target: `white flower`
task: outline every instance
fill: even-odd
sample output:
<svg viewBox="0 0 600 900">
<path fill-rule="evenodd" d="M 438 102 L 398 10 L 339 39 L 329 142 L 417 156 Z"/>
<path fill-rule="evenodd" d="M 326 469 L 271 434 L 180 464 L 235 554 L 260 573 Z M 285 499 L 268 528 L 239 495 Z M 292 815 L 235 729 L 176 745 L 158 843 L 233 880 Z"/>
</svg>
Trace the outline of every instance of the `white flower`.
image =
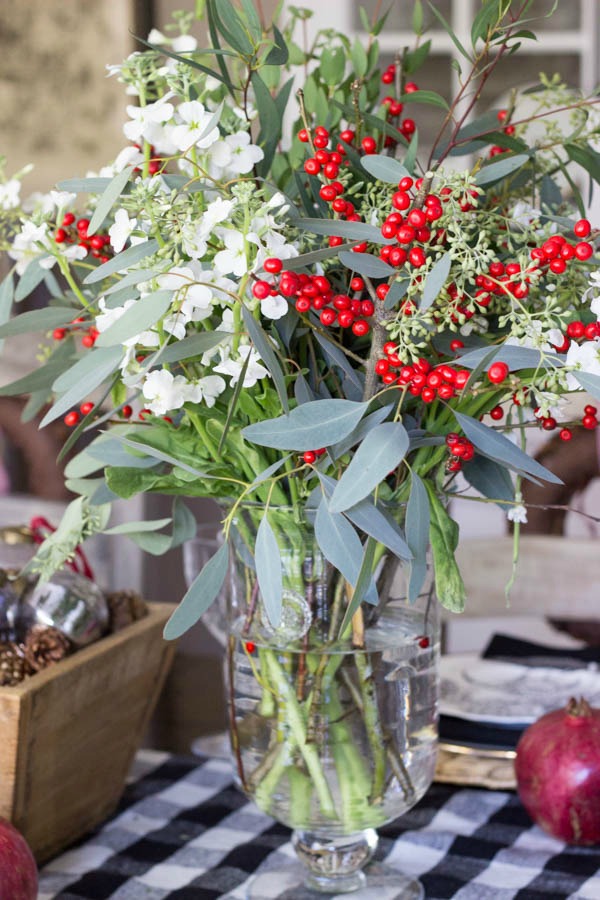
<svg viewBox="0 0 600 900">
<path fill-rule="evenodd" d="M 181 305 L 181 313 L 186 316 L 188 321 L 201 321 L 212 314 L 213 293 L 210 287 L 204 284 L 193 283 L 189 285 L 185 293 L 185 298 Z"/>
<path fill-rule="evenodd" d="M 240 277 L 247 273 L 248 269 L 248 263 L 246 253 L 246 238 L 241 232 L 229 229 L 227 230 L 221 229 L 220 232 L 225 245 L 225 249 L 218 252 L 214 258 L 214 266 L 218 273 L 226 275 L 231 274 Z"/>
<path fill-rule="evenodd" d="M 144 106 L 127 106 L 127 112 L 131 120 L 123 125 L 123 131 L 128 140 L 137 143 L 144 139 L 156 145 L 156 135 L 162 132 L 162 126 L 172 118 L 174 109 L 172 104 L 168 102 L 173 93 L 169 93 L 155 102 Z"/>
<path fill-rule="evenodd" d="M 115 214 L 114 219 L 114 223 L 109 229 L 110 243 L 115 253 L 121 252 L 133 230 L 136 228 L 137 222 L 136 218 L 129 219 L 128 212 L 124 209 L 120 207 Z"/>
<path fill-rule="evenodd" d="M 20 195 L 21 182 L 16 179 L 11 179 L 4 184 L 0 184 L 0 209 L 7 210 L 13 209 L 18 207 L 20 202 L 19 193 Z"/>
<path fill-rule="evenodd" d="M 213 407 L 217 398 L 226 388 L 226 383 L 223 378 L 217 375 L 210 375 L 199 379 L 197 382 L 190 383 L 186 392 L 186 402 L 190 402 L 199 403 L 203 400 L 209 408 Z"/>
<path fill-rule="evenodd" d="M 50 190 L 48 197 L 50 201 L 56 209 L 58 211 L 65 209 L 74 203 L 77 197 L 76 193 L 65 191 Z"/>
<path fill-rule="evenodd" d="M 8 255 L 17 262 L 16 270 L 19 275 L 23 274 L 30 261 L 44 252 L 43 247 L 47 245 L 48 228 L 47 224 L 43 223 L 37 227 L 32 221 L 25 221 L 20 232 L 16 235 Z"/>
<path fill-rule="evenodd" d="M 158 45 L 167 43 L 167 39 L 165 35 L 159 30 L 155 28 L 152 28 L 148 35 L 147 39 L 148 43 Z"/>
<path fill-rule="evenodd" d="M 165 368 L 151 371 L 144 380 L 142 391 L 148 407 L 154 415 L 163 415 L 172 410 L 181 408 L 186 401 L 186 395 L 187 379 L 182 375 L 175 376 Z"/>
<path fill-rule="evenodd" d="M 572 341 L 566 355 L 565 366 L 568 369 L 577 370 L 600 376 L 600 340 L 596 339 L 592 341 L 586 341 L 580 344 Z M 568 371 L 567 376 L 567 385 L 570 390 L 580 390 L 581 386 L 572 373 Z"/>
<path fill-rule="evenodd" d="M 184 151 L 194 146 L 205 150 L 218 140 L 220 136 L 218 128 L 214 127 L 207 131 L 212 115 L 199 101 L 189 101 L 181 104 L 177 109 L 177 118 L 182 123 L 173 127 L 170 131 L 170 138 L 179 151 Z"/>
<path fill-rule="evenodd" d="M 511 216 L 513 220 L 527 228 L 535 220 L 539 219 L 541 212 L 533 207 L 527 201 L 519 200 L 512 209 Z"/>
<path fill-rule="evenodd" d="M 68 247 L 64 247 L 61 251 L 63 257 L 70 261 L 74 261 L 84 259 L 87 255 L 87 248 L 77 245 L 72 245 Z M 48 256 L 39 260 L 39 264 L 41 267 L 49 270 L 54 266 L 57 261 L 56 256 Z"/>
<path fill-rule="evenodd" d="M 139 166 L 143 165 L 144 159 L 143 153 L 136 146 L 128 146 L 121 150 L 115 159 L 113 165 L 110 167 L 113 174 L 118 174 L 130 165 Z"/>
<path fill-rule="evenodd" d="M 179 54 L 192 52 L 198 48 L 198 41 L 191 35 L 187 34 L 176 37 L 172 40 L 172 48 L 174 52 Z"/>
<path fill-rule="evenodd" d="M 122 306 L 111 308 L 107 308 L 106 304 L 106 300 L 103 296 L 99 301 L 99 305 L 100 312 L 96 317 L 95 326 L 99 332 L 103 332 L 107 330 L 132 306 L 137 302 L 133 299 L 127 300 Z"/>
<path fill-rule="evenodd" d="M 235 201 L 218 198 L 209 204 L 199 223 L 187 223 L 182 230 L 182 240 L 184 251 L 193 259 L 200 259 L 205 255 L 207 248 L 207 240 L 217 224 L 228 219 L 235 205 Z"/>
<path fill-rule="evenodd" d="M 249 355 L 249 361 L 243 383 L 243 387 L 251 387 L 255 385 L 259 379 L 269 376 L 269 371 L 259 362 L 260 358 L 255 350 L 248 345 L 244 345 L 239 348 L 238 355 L 238 359 L 234 360 L 230 358 L 228 349 L 225 351 L 220 364 L 214 367 L 214 371 L 231 376 L 230 386 L 235 386 L 240 377 L 241 371 Z"/>
<path fill-rule="evenodd" d="M 255 164 L 259 162 L 264 158 L 264 154 L 261 148 L 251 143 L 249 133 L 245 131 L 241 131 L 225 137 L 225 141 L 231 150 L 231 159 L 227 166 L 233 173 L 240 174 L 246 174 L 250 172 Z"/>
<path fill-rule="evenodd" d="M 287 312 L 289 308 L 287 301 L 280 295 L 275 296 L 270 296 L 260 301 L 261 314 L 267 318 L 275 320 L 284 316 Z"/>
<path fill-rule="evenodd" d="M 527 524 L 527 511 L 525 505 L 519 504 L 508 509 L 507 514 L 507 518 L 514 523 Z"/>
</svg>

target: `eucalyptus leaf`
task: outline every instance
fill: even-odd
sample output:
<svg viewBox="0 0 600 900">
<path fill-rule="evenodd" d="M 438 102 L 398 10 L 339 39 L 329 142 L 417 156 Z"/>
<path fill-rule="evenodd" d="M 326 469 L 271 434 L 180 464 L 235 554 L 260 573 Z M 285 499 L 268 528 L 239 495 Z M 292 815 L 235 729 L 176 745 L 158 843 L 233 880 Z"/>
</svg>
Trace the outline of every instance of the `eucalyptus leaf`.
<svg viewBox="0 0 600 900">
<path fill-rule="evenodd" d="M 339 638 L 342 639 L 346 631 L 350 625 L 353 617 L 359 608 L 363 600 L 366 596 L 373 579 L 373 570 L 374 556 L 377 543 L 373 538 L 369 537 L 366 542 L 362 559 L 355 587 L 345 612 L 339 632 Z"/>
<path fill-rule="evenodd" d="M 346 380 L 353 385 L 362 394 L 364 383 L 364 377 L 361 373 L 354 369 L 342 350 L 317 331 L 314 331 L 314 337 L 322 349 L 326 357 L 330 360 L 332 364 L 340 368 L 344 375 Z"/>
<path fill-rule="evenodd" d="M 526 476 L 532 476 L 556 484 L 563 484 L 561 480 L 545 467 L 522 451 L 507 438 L 493 429 L 467 415 L 455 411 L 454 414 L 457 421 L 466 436 L 482 454 Z"/>
<path fill-rule="evenodd" d="M 484 186 L 500 180 L 512 174 L 524 166 L 530 159 L 529 155 L 525 154 L 517 154 L 508 156 L 482 167 L 476 175 L 475 181 L 478 186 Z"/>
<path fill-rule="evenodd" d="M 358 529 L 384 545 L 400 559 L 408 560 L 412 559 L 413 555 L 399 527 L 390 514 L 365 499 L 349 509 L 344 513 Z"/>
<path fill-rule="evenodd" d="M 390 309 L 394 307 L 398 301 L 404 298 L 407 292 L 411 282 L 410 278 L 405 278 L 403 279 L 398 279 L 393 282 L 385 298 L 384 305 L 384 309 Z"/>
<path fill-rule="evenodd" d="M 377 257 L 367 253 L 361 253 L 344 251 L 339 253 L 340 262 L 348 269 L 366 277 L 378 279 L 383 278 L 388 278 L 396 274 L 396 270 Z"/>
<path fill-rule="evenodd" d="M 400 180 L 410 174 L 404 165 L 392 157 L 379 154 L 372 154 L 361 157 L 361 164 L 364 169 L 380 181 L 390 184 L 398 184 Z"/>
<path fill-rule="evenodd" d="M 217 346 L 226 338 L 230 337 L 230 333 L 217 331 L 209 331 L 188 335 L 184 338 L 167 345 L 150 358 L 149 369 L 155 364 L 173 363 L 183 359 L 189 359 L 193 357 L 198 357 Z"/>
<path fill-rule="evenodd" d="M 172 640 L 181 636 L 200 619 L 201 615 L 210 607 L 217 598 L 224 584 L 228 569 L 229 555 L 228 544 L 225 542 L 203 568 L 192 584 L 180 603 L 170 617 L 165 627 L 163 635 L 166 640 Z"/>
<path fill-rule="evenodd" d="M 292 258 L 285 261 L 286 270 L 293 271 L 311 266 L 315 263 L 338 255 L 342 251 L 351 249 L 355 244 L 351 243 L 346 243 L 337 247 L 330 247 L 319 250 L 311 251 Z"/>
<path fill-rule="evenodd" d="M 57 378 L 57 383 L 64 384 L 69 374 L 73 377 L 69 381 L 70 387 L 64 391 L 46 414 L 40 424 L 41 428 L 67 413 L 73 407 L 78 405 L 91 394 L 108 378 L 115 372 L 122 358 L 122 348 L 105 348 L 92 350 L 65 373 Z"/>
<path fill-rule="evenodd" d="M 96 469 L 100 464 L 102 467 L 109 466 L 137 468 L 150 468 L 156 466 L 159 461 L 150 456 L 131 453 L 119 440 L 103 438 L 102 440 L 97 440 L 88 446 L 85 451 L 85 455 L 96 461 Z"/>
<path fill-rule="evenodd" d="M 411 475 L 411 486 L 406 514 L 406 538 L 413 558 L 411 562 L 408 589 L 408 599 L 411 604 L 416 601 L 421 592 L 427 572 L 427 551 L 429 544 L 430 520 L 430 508 L 426 488 L 421 478 L 413 471 Z"/>
<path fill-rule="evenodd" d="M 539 350 L 532 348 L 505 344 L 497 348 L 496 352 L 489 356 L 490 347 L 486 345 L 485 347 L 469 351 L 460 357 L 460 364 L 466 368 L 475 369 L 484 359 L 488 365 L 492 360 L 506 363 L 511 371 L 523 369 L 537 369 L 542 362 L 542 355 Z M 550 360 L 555 368 L 564 365 L 559 357 L 551 354 L 544 354 L 544 359 Z"/>
<path fill-rule="evenodd" d="M 584 390 L 588 392 L 591 396 L 600 401 L 600 376 L 594 374 L 581 371 L 573 371 L 572 374 Z"/>
<path fill-rule="evenodd" d="M 363 548 L 357 533 L 348 520 L 341 513 L 332 513 L 328 508 L 327 502 L 324 497 L 319 505 L 315 519 L 315 535 L 318 545 L 326 559 L 339 571 L 352 587 L 356 585 L 360 569 L 360 562 L 363 556 Z"/>
<path fill-rule="evenodd" d="M 399 98 L 402 103 L 420 103 L 428 105 L 433 105 L 448 110 L 448 103 L 441 95 L 436 92 L 429 90 L 419 90 L 404 94 Z"/>
<path fill-rule="evenodd" d="M 289 454 L 275 462 L 257 475 L 252 483 L 252 486 L 256 486 L 268 480 L 281 469 L 290 457 Z"/>
<path fill-rule="evenodd" d="M 122 194 L 134 170 L 134 166 L 130 166 L 123 169 L 122 171 L 115 175 L 99 198 L 93 214 L 89 224 L 87 232 L 89 236 L 95 234 L 102 225 L 107 217 L 116 201 Z"/>
<path fill-rule="evenodd" d="M 302 230 L 309 231 L 315 234 L 340 236 L 349 240 L 364 241 L 379 244 L 392 244 L 395 239 L 384 239 L 379 228 L 360 222 L 313 218 L 299 218 L 292 221 L 293 225 Z"/>
<path fill-rule="evenodd" d="M 160 248 L 157 239 L 151 239 L 134 245 L 118 253 L 112 258 L 95 269 L 84 279 L 84 284 L 91 284 L 99 282 L 108 276 L 129 268 L 138 262 L 154 254 Z"/>
<path fill-rule="evenodd" d="M 4 338 L 19 334 L 40 332 L 67 325 L 72 321 L 75 314 L 73 307 L 58 307 L 52 306 L 23 313 L 11 319 L 0 326 L 0 338 Z"/>
<path fill-rule="evenodd" d="M 117 283 L 106 289 L 103 293 L 105 297 L 107 297 L 121 291 L 130 286 L 137 286 L 143 282 L 148 281 L 162 273 L 155 269 L 138 269 L 121 278 Z"/>
<path fill-rule="evenodd" d="M 242 434 L 245 439 L 256 444 L 282 450 L 292 450 L 303 451 L 337 443 L 349 434 L 358 423 L 368 408 L 368 404 L 339 399 L 310 401 L 297 407 L 288 414 L 277 418 L 255 423 L 243 429 Z"/>
<path fill-rule="evenodd" d="M 427 275 L 426 278 L 419 307 L 422 310 L 426 310 L 434 303 L 445 284 L 449 274 L 451 266 L 451 257 L 448 252 L 435 262 L 435 263 Z"/>
<path fill-rule="evenodd" d="M 32 260 L 18 280 L 14 296 L 15 302 L 19 303 L 30 295 L 40 284 L 45 278 L 49 270 L 40 265 L 41 257 Z"/>
<path fill-rule="evenodd" d="M 494 460 L 480 455 L 477 455 L 463 467 L 463 475 L 468 483 L 486 498 L 496 501 L 498 506 L 505 510 L 511 508 L 515 495 L 514 485 L 507 469 Z"/>
<path fill-rule="evenodd" d="M 337 443 L 330 448 L 330 455 L 333 460 L 338 459 L 354 446 L 362 441 L 373 428 L 385 420 L 389 415 L 393 408 L 393 404 L 389 404 L 374 411 L 362 419 L 359 423 L 344 440 Z"/>
<path fill-rule="evenodd" d="M 283 581 L 280 549 L 266 513 L 261 520 L 257 532 L 255 548 L 255 560 L 257 577 L 265 609 L 269 622 L 273 628 L 278 628 L 281 622 Z"/>
<path fill-rule="evenodd" d="M 168 290 L 162 290 L 139 299 L 124 312 L 109 328 L 98 336 L 95 346 L 102 348 L 117 345 L 121 345 L 133 337 L 153 327 L 164 315 L 170 307 L 174 291 Z"/>
<path fill-rule="evenodd" d="M 82 178 L 73 178 L 60 181 L 57 185 L 58 190 L 76 193 L 86 193 L 101 194 L 109 185 L 112 180 L 108 177 L 102 177 L 93 176 Z"/>
<path fill-rule="evenodd" d="M 298 405 L 315 400 L 316 398 L 314 394 L 303 375 L 299 373 L 294 382 L 294 395 Z"/>
<path fill-rule="evenodd" d="M 405 427 L 400 422 L 385 422 L 374 427 L 366 436 L 357 449 L 350 463 L 338 483 L 329 503 L 332 512 L 343 512 L 369 495 L 391 472 L 395 470 L 404 458 L 409 446 L 409 439 Z"/>
<path fill-rule="evenodd" d="M 147 532 L 157 531 L 171 524 L 172 520 L 170 517 L 152 520 L 136 521 L 131 521 L 119 524 L 110 528 L 105 529 L 104 533 L 107 534 L 117 535 L 122 534 L 127 535 L 133 532 Z"/>
<path fill-rule="evenodd" d="M 260 324 L 254 317 L 249 309 L 244 306 L 242 310 L 243 320 L 249 335 L 261 359 L 265 364 L 273 379 L 282 407 L 287 414 L 289 411 L 289 405 L 287 395 L 287 388 L 281 367 L 265 333 Z"/>
</svg>

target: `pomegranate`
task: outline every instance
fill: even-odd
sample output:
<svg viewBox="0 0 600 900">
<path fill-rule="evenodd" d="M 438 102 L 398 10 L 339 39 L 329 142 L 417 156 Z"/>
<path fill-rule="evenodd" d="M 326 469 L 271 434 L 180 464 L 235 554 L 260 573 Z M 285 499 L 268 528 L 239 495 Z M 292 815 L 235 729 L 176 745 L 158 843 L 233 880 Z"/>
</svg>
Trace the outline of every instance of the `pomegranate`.
<svg viewBox="0 0 600 900">
<path fill-rule="evenodd" d="M 590 845 L 600 843 L 600 709 L 593 708 L 582 698 L 579 702 L 572 698 L 565 709 L 555 710 L 541 717 L 523 733 L 517 746 L 515 768 L 519 796 L 527 812 L 538 825 L 555 837 L 572 844 Z"/>
<path fill-rule="evenodd" d="M 38 876 L 36 864 L 31 850 L 20 832 L 6 820 L 0 818 L 0 898 L 14 900 L 36 900 L 38 891 Z"/>
</svg>

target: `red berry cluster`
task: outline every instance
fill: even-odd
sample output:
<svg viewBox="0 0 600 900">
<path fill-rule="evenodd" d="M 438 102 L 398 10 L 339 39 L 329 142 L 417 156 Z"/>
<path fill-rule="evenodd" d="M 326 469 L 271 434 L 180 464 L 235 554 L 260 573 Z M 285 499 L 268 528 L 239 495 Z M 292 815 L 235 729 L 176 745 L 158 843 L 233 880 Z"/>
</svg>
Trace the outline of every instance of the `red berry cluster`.
<svg viewBox="0 0 600 900">
<path fill-rule="evenodd" d="M 100 333 L 95 326 L 84 326 L 85 320 L 83 316 L 79 316 L 72 320 L 69 326 L 63 327 L 58 327 L 53 330 L 52 335 L 53 339 L 57 341 L 64 340 L 68 334 L 74 334 L 78 332 L 84 331 L 81 341 L 83 346 L 89 349 L 94 346 L 96 340 Z"/>
<path fill-rule="evenodd" d="M 314 450 L 308 450 L 304 452 L 302 456 L 303 462 L 309 465 L 314 464 L 317 458 L 325 454 L 327 448 L 321 448 Z"/>
<path fill-rule="evenodd" d="M 383 383 L 387 385 L 392 385 L 396 384 L 401 387 L 407 387 L 410 394 L 416 397 L 420 397 L 425 403 L 431 403 L 437 398 L 447 401 L 453 398 L 465 385 L 469 377 L 468 370 L 457 369 L 448 364 L 442 364 L 434 367 L 425 359 L 421 358 L 411 365 L 407 365 L 399 358 L 396 344 L 391 341 L 385 344 L 383 348 L 386 357 L 377 360 L 375 367 L 376 373 L 381 376 Z"/>
<path fill-rule="evenodd" d="M 589 404 L 584 407 L 584 413 L 581 420 L 581 424 L 585 429 L 592 430 L 599 426 L 598 414 L 598 410 L 596 406 Z M 556 420 L 552 417 L 544 417 L 541 419 L 542 427 L 546 430 L 554 430 L 557 426 Z M 572 429 L 568 427 L 564 427 L 559 431 L 559 436 L 562 440 L 567 441 L 571 440 L 573 436 Z"/>
<path fill-rule="evenodd" d="M 280 294 L 290 299 L 295 298 L 295 309 L 302 314 L 307 314 L 311 309 L 319 312 L 321 324 L 327 327 L 338 326 L 351 329 L 356 336 L 364 336 L 369 332 L 370 326 L 366 319 L 374 314 L 374 303 L 369 299 L 360 299 L 365 287 L 363 279 L 359 277 L 351 278 L 350 287 L 353 297 L 348 294 L 336 294 L 327 278 L 321 275 L 311 275 L 284 270 L 282 261 L 276 258 L 265 259 L 263 266 L 266 271 L 279 277 L 272 283 L 265 280 L 257 280 L 252 287 L 252 294 L 259 300 Z"/>
<path fill-rule="evenodd" d="M 436 240 L 442 236 L 436 230 L 433 234 L 430 226 L 443 215 L 442 201 L 437 194 L 429 194 L 424 201 L 423 208 L 417 207 L 410 208 L 414 201 L 413 189 L 418 191 L 422 185 L 422 179 L 415 180 L 407 175 L 399 181 L 398 188 L 391 197 L 391 203 L 394 211 L 389 214 L 381 227 L 382 236 L 388 239 L 396 239 L 396 245 L 386 245 L 380 249 L 380 258 L 394 267 L 399 267 L 408 262 L 414 268 L 421 268 L 426 263 L 426 253 L 422 246 L 430 243 L 432 237 Z"/>
<path fill-rule="evenodd" d="M 510 148 L 495 145 L 490 148 L 489 157 L 492 158 L 497 155 L 507 152 L 509 152 Z M 507 121 L 508 117 L 508 110 L 502 109 L 498 111 L 497 116 L 498 122 L 501 124 Z M 502 129 L 505 134 L 512 137 L 515 133 L 515 126 L 511 124 L 507 124 Z"/>
<path fill-rule="evenodd" d="M 148 162 L 148 175 L 153 176 L 160 173 L 163 169 L 165 164 L 163 160 L 155 156 L 155 148 L 151 144 L 150 149 L 150 158 Z M 135 143 L 133 146 L 137 149 L 143 152 L 143 148 L 139 144 Z M 134 169 L 134 173 L 138 174 L 142 174 L 142 169 L 138 167 Z"/>
<path fill-rule="evenodd" d="M 557 234 L 551 236 L 542 246 L 533 248 L 530 253 L 532 259 L 536 261 L 540 268 L 547 268 L 555 274 L 562 274 L 572 260 L 587 261 L 593 254 L 594 250 L 592 244 L 585 240 L 581 240 L 574 244 L 567 241 L 563 235 Z M 591 225 L 587 219 L 580 219 L 575 223 L 574 230 L 575 236 L 581 238 L 588 237 L 591 233 Z"/>
<path fill-rule="evenodd" d="M 473 445 L 467 438 L 454 433 L 449 433 L 446 437 L 445 442 L 449 451 L 449 458 L 446 465 L 447 470 L 451 472 L 457 472 L 461 470 L 463 462 L 467 462 L 473 458 L 475 450 Z"/>
<path fill-rule="evenodd" d="M 399 98 L 395 98 L 391 96 L 385 96 L 381 103 L 387 107 L 387 116 L 391 119 L 398 120 L 403 111 L 403 104 Z M 416 122 L 411 118 L 405 117 L 399 124 L 399 130 L 407 140 L 410 140 L 416 129 Z M 397 67 L 395 63 L 391 63 L 383 73 L 381 77 L 382 84 L 391 85 L 395 83 L 397 75 Z M 419 90 L 418 86 L 413 82 L 407 82 L 403 88 L 404 94 L 414 93 Z M 394 140 L 391 136 L 387 136 L 385 140 L 385 146 L 390 146 L 394 144 Z"/>
<path fill-rule="evenodd" d="M 112 252 L 110 245 L 110 237 L 106 234 L 98 234 L 88 237 L 88 230 L 90 222 L 89 218 L 81 218 L 76 221 L 75 215 L 70 212 L 65 214 L 60 227 L 55 230 L 54 239 L 57 244 L 71 244 L 75 243 L 84 248 L 103 263 L 108 261 L 111 256 L 107 255 Z"/>
</svg>

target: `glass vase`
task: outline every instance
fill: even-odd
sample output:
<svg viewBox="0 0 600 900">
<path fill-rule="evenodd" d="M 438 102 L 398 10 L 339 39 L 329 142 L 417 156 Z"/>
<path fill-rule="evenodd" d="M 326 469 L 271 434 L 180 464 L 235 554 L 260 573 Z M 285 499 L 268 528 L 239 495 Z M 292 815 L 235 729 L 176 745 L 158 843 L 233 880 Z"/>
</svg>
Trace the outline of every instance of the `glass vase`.
<svg viewBox="0 0 600 900">
<path fill-rule="evenodd" d="M 372 601 L 350 618 L 345 613 L 353 590 L 322 554 L 316 542 L 313 521 L 288 509 L 269 510 L 269 521 L 279 546 L 283 579 L 283 607 L 280 625 L 272 627 L 263 603 L 252 554 L 262 510 L 244 509 L 237 515 L 230 533 L 232 568 L 228 596 L 228 680 L 230 737 L 239 785 L 261 810 L 293 829 L 292 843 L 303 870 L 257 875 L 250 896 L 271 896 L 274 882 L 292 889 L 296 883 L 305 885 L 284 896 L 308 897 L 312 891 L 334 894 L 363 890 L 366 882 L 365 869 L 377 847 L 377 829 L 407 812 L 423 795 L 433 779 L 436 755 L 439 640 L 437 606 L 430 583 L 412 606 L 406 601 L 403 569 L 395 558 L 381 550 L 369 596 Z M 390 882 L 384 871 L 369 875 L 366 897 L 385 883 L 396 891 L 384 896 L 414 900 L 423 896 L 420 884 L 393 871 Z"/>
</svg>

